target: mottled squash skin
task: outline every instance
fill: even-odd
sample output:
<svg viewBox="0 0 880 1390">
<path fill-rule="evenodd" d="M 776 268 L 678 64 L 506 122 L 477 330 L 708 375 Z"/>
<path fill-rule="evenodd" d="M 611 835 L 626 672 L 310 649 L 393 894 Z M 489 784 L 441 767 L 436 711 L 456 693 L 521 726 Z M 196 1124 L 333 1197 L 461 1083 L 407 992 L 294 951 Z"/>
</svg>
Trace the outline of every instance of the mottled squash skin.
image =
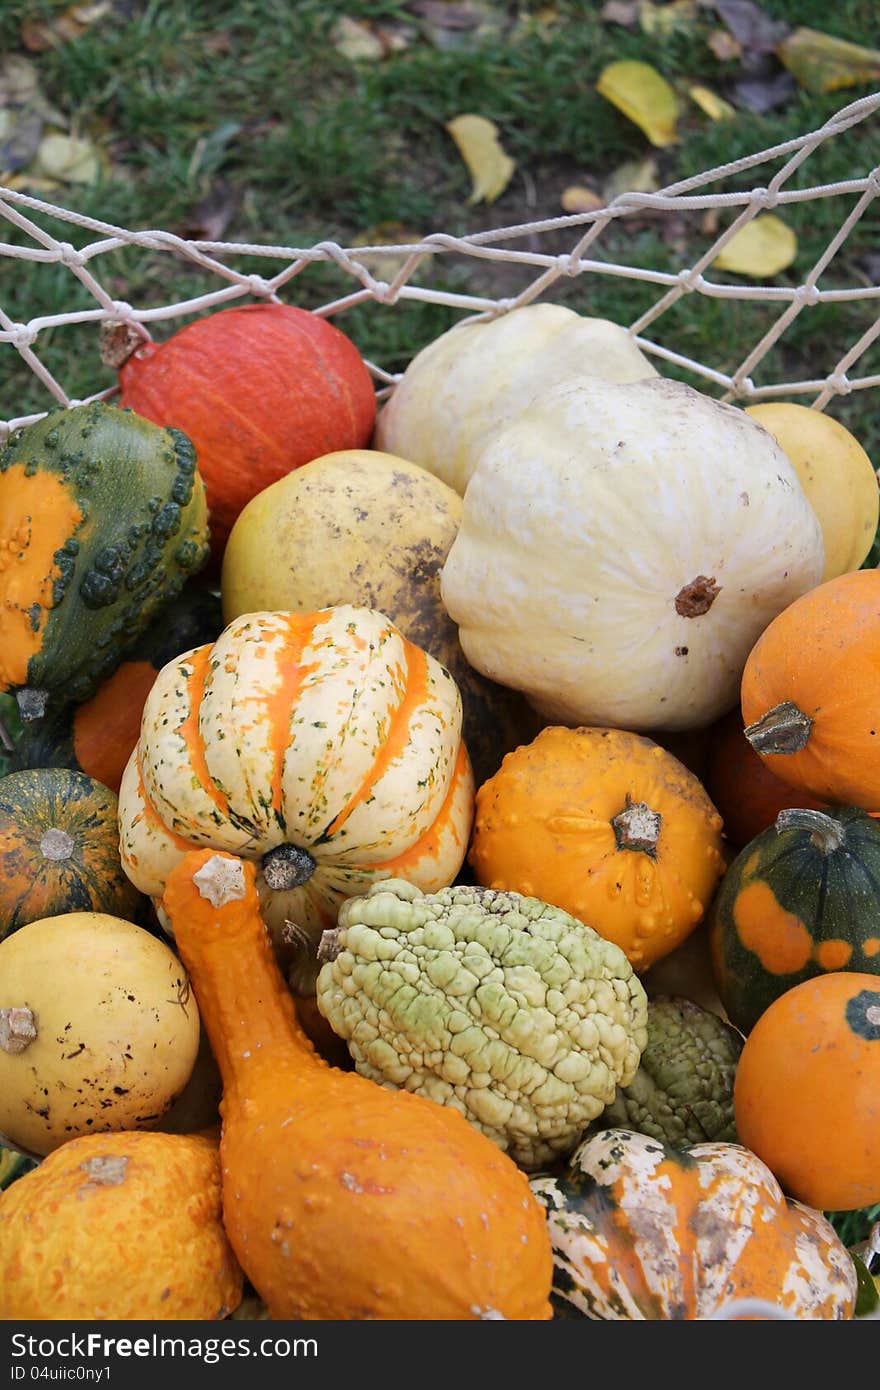
<svg viewBox="0 0 880 1390">
<path fill-rule="evenodd" d="M 87 699 L 118 663 L 124 651 L 207 558 L 207 508 L 192 442 L 178 430 L 158 427 L 132 412 L 100 402 L 55 411 L 15 433 L 0 457 L 0 595 L 0 689 L 16 692 L 25 718 L 42 717 L 48 697 L 78 702 Z"/>
<path fill-rule="evenodd" d="M 117 796 L 110 789 L 85 774 L 71 769 L 42 768 L 13 772 L 0 779 L 0 939 L 31 921 L 64 913 L 94 911 L 133 920 L 143 916 L 150 906 L 124 873 L 120 858 Z"/>
</svg>

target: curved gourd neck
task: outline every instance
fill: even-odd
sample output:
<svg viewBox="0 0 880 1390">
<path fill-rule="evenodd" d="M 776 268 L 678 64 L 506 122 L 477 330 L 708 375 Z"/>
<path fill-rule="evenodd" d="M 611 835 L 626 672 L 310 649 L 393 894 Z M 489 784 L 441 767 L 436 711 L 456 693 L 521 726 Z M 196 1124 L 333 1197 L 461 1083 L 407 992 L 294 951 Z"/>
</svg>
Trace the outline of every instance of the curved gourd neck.
<svg viewBox="0 0 880 1390">
<path fill-rule="evenodd" d="M 798 829 L 809 833 L 811 841 L 822 853 L 827 854 L 839 849 L 846 841 L 845 829 L 837 819 L 819 810 L 808 808 L 793 807 L 783 809 L 778 813 L 775 823 L 777 833 L 792 829 Z"/>
</svg>

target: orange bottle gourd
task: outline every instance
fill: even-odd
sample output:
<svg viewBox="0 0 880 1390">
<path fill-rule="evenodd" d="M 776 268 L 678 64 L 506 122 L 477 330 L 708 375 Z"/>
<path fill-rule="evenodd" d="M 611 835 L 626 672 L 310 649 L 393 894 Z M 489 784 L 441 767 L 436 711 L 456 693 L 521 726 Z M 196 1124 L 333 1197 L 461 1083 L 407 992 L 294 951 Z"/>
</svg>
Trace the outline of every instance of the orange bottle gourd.
<svg viewBox="0 0 880 1390">
<path fill-rule="evenodd" d="M 243 1269 L 275 1319 L 336 1320 L 541 1320 L 549 1318 L 552 1255 L 545 1217 L 522 1170 L 456 1111 L 406 1092 L 388 1090 L 363 1077 L 331 1067 L 316 1052 L 298 1022 L 294 1001 L 280 974 L 260 912 L 255 865 L 232 854 L 201 850 L 188 852 L 168 876 L 163 901 L 191 979 L 223 1081 L 221 1158 L 225 1226 Z"/>
</svg>

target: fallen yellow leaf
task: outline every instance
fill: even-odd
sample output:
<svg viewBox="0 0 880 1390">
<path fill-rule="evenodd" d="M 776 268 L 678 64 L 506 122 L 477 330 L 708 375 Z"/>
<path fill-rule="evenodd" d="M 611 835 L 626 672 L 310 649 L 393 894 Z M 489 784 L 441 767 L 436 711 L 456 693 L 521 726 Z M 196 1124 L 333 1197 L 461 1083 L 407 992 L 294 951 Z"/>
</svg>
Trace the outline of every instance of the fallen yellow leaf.
<svg viewBox="0 0 880 1390">
<path fill-rule="evenodd" d="M 708 88 L 701 85 L 693 85 L 688 90 L 691 98 L 700 109 L 714 121 L 724 120 L 732 118 L 737 114 L 735 108 Z"/>
<path fill-rule="evenodd" d="M 352 62 L 381 60 L 385 55 L 385 48 L 380 37 L 375 33 L 367 23 L 343 15 L 334 24 L 330 36 L 334 49 Z"/>
<path fill-rule="evenodd" d="M 667 36 L 677 32 L 688 32 L 694 27 L 697 17 L 697 0 L 671 0 L 664 4 L 657 4 L 650 0 L 642 0 L 639 6 L 638 15 L 641 30 L 651 36 Z"/>
<path fill-rule="evenodd" d="M 797 239 L 795 233 L 779 218 L 770 212 L 756 216 L 736 233 L 714 259 L 713 265 L 720 269 L 758 279 L 772 277 L 789 266 L 795 259 L 797 252 Z"/>
<path fill-rule="evenodd" d="M 506 188 L 515 169 L 515 162 L 504 152 L 498 137 L 498 130 L 494 123 L 486 118 L 472 114 L 462 114 L 447 122 L 445 128 L 452 137 L 471 175 L 473 187 L 468 202 L 472 204 L 480 201 L 493 202 Z"/>
<path fill-rule="evenodd" d="M 805 27 L 799 27 L 778 45 L 776 53 L 782 63 L 794 76 L 800 86 L 813 93 L 829 92 L 847 86 L 870 83 L 880 77 L 880 51 L 866 48 Z"/>
<path fill-rule="evenodd" d="M 635 60 L 621 60 L 604 67 L 596 84 L 596 90 L 619 109 L 632 121 L 641 128 L 654 146 L 666 146 L 678 141 L 676 126 L 678 114 L 678 101 L 674 90 L 662 75 L 648 64 Z"/>
<path fill-rule="evenodd" d="M 86 140 L 55 133 L 44 137 L 40 143 L 34 164 L 34 171 L 37 175 L 72 183 L 92 183 L 96 181 L 101 167 L 100 157 L 94 145 Z"/>
<path fill-rule="evenodd" d="M 660 187 L 658 163 L 653 156 L 640 161 L 628 161 L 614 169 L 603 184 L 603 193 L 608 203 L 621 194 L 631 192 L 654 192 Z"/>
<path fill-rule="evenodd" d="M 605 202 L 598 194 L 588 187 L 577 185 L 573 185 L 564 189 L 560 199 L 560 204 L 564 212 L 571 214 L 589 212 L 605 206 Z"/>
</svg>

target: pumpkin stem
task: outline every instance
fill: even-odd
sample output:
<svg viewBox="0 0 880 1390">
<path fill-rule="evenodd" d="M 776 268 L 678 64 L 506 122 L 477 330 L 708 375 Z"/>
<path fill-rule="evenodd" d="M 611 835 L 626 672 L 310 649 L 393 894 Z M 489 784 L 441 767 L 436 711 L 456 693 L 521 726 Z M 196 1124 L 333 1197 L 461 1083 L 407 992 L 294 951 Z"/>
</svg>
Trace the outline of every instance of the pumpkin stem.
<svg viewBox="0 0 880 1390">
<path fill-rule="evenodd" d="M 774 707 L 758 720 L 744 728 L 744 734 L 755 751 L 762 755 L 795 753 L 802 750 L 808 742 L 813 719 L 792 702 L 784 701 Z"/>
<path fill-rule="evenodd" d="M 33 1013 L 28 1007 L 10 1007 L 0 1009 L 0 1048 L 11 1055 L 23 1052 L 37 1037 L 36 1021 Z"/>
<path fill-rule="evenodd" d="M 49 697 L 49 691 L 27 687 L 21 687 L 15 693 L 21 719 L 27 723 L 44 717 Z"/>
<path fill-rule="evenodd" d="M 289 891 L 302 885 L 312 876 L 316 867 L 316 861 L 306 850 L 292 844 L 281 844 L 268 851 L 262 856 L 261 869 L 265 881 L 270 888 L 277 891 Z"/>
<path fill-rule="evenodd" d="M 43 832 L 39 844 L 40 853 L 47 859 L 51 861 L 61 861 L 69 859 L 73 853 L 75 846 L 75 841 L 69 833 L 57 827 L 51 827 Z"/>
<path fill-rule="evenodd" d="M 633 802 L 627 793 L 625 809 L 612 818 L 611 823 L 615 833 L 617 848 L 641 851 L 655 855 L 662 821 L 661 814 L 651 810 L 645 802 Z"/>
<path fill-rule="evenodd" d="M 714 578 L 699 574 L 692 581 L 681 588 L 673 601 L 677 615 L 689 618 L 701 616 L 708 611 L 720 591 L 720 587 Z"/>
<path fill-rule="evenodd" d="M 821 811 L 807 808 L 792 807 L 783 809 L 778 813 L 775 823 L 775 830 L 780 833 L 786 830 L 796 828 L 811 831 L 811 843 L 826 855 L 845 845 L 845 837 L 843 828 L 837 820 Z"/>
<path fill-rule="evenodd" d="M 129 321 L 109 320 L 101 323 L 99 330 L 99 355 L 103 365 L 117 371 L 126 363 L 136 350 L 151 340 L 146 329 Z"/>
<path fill-rule="evenodd" d="M 331 962 L 335 960 L 342 948 L 340 937 L 340 930 L 337 926 L 325 930 L 322 934 L 317 947 L 317 958 L 319 962 Z"/>
</svg>

